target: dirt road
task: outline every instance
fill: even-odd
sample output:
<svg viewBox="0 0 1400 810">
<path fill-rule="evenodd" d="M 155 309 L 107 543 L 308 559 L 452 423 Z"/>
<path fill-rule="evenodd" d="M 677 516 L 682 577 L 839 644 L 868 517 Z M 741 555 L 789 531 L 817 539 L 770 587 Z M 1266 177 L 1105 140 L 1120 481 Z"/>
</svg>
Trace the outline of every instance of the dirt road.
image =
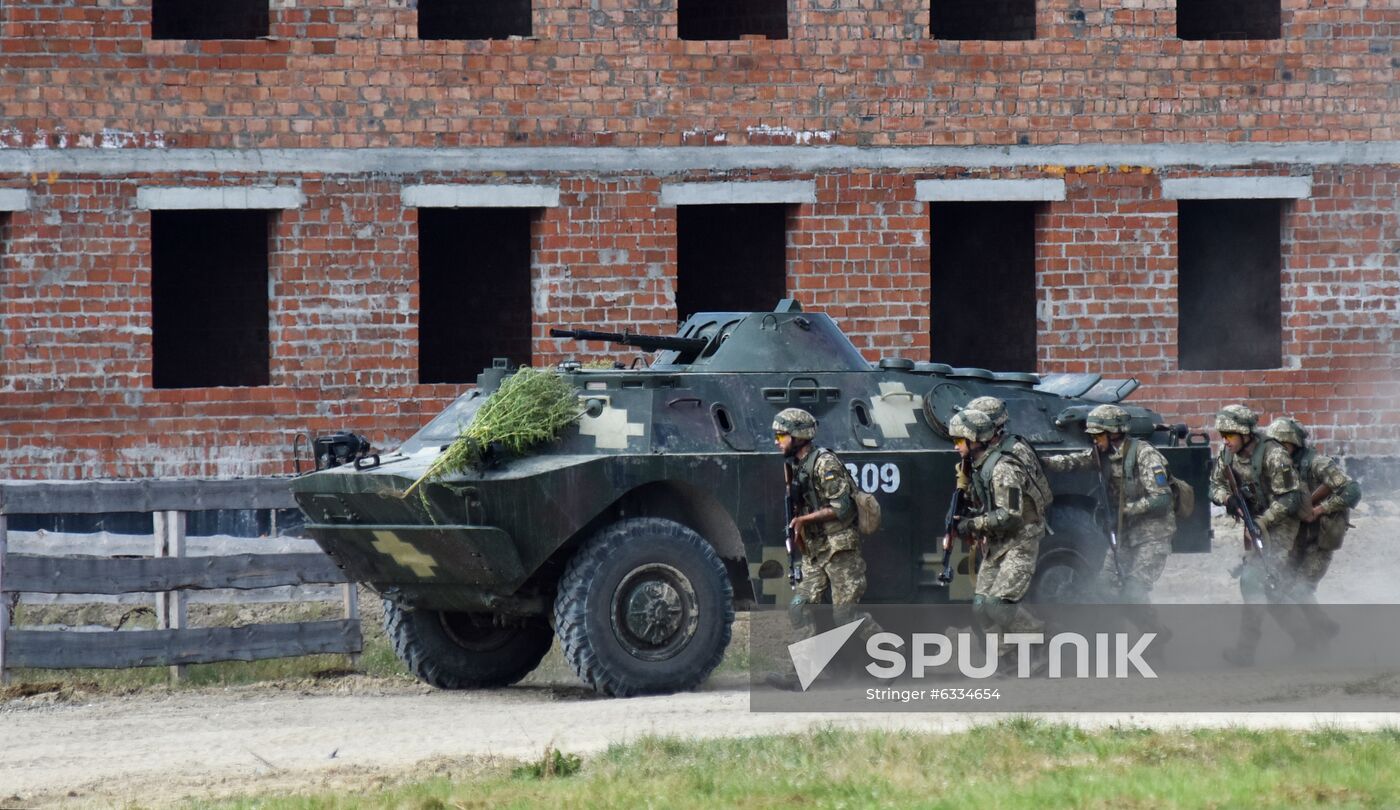
<svg viewBox="0 0 1400 810">
<path fill-rule="evenodd" d="M 102 698 L 75 703 L 13 702 L 0 715 L 0 806 L 46 806 L 58 803 L 163 805 L 183 799 L 247 792 L 371 788 L 401 778 L 439 774 L 468 775 L 493 758 L 538 758 L 548 746 L 583 754 L 644 735 L 711 737 L 794 731 L 821 724 L 951 731 L 996 718 L 994 714 L 750 714 L 747 689 L 730 686 L 674 696 L 620 700 L 597 699 L 574 687 L 532 687 L 473 693 L 432 692 L 412 685 L 351 679 L 337 686 L 305 691 L 280 691 L 269 687 Z M 1094 727 L 1122 722 L 1155 726 L 1237 725 L 1311 728 L 1322 723 L 1371 729 L 1398 722 L 1389 715 L 1205 714 L 1137 715 L 1088 714 L 1059 718 Z"/>
<path fill-rule="evenodd" d="M 822 724 L 953 731 L 998 717 L 985 714 L 751 714 L 743 676 L 729 675 L 696 693 L 626 700 L 601 699 L 566 680 L 471 694 L 441 692 L 407 681 L 353 677 L 328 682 L 198 691 L 150 691 L 128 696 L 52 694 L 16 698 L 0 703 L 0 807 L 45 806 L 70 801 L 85 805 L 135 802 L 154 807 L 183 799 L 251 792 L 370 788 L 397 779 L 434 774 L 468 775 L 493 758 L 537 758 L 548 746 L 582 754 L 645 735 L 711 737 L 794 731 Z M 1390 505 L 1362 514 L 1321 594 L 1323 601 L 1394 602 L 1397 565 L 1388 549 L 1400 526 L 1400 509 Z M 1400 725 L 1400 716 L 1381 714 L 1325 715 L 1289 714 L 1091 714 L 1046 717 L 1094 726 L 1124 722 L 1152 726 L 1247 725 L 1309 728 L 1325 722 L 1359 729 Z M 1223 572 L 1237 552 L 1223 544 L 1215 554 L 1175 556 L 1159 590 L 1164 601 L 1238 601 L 1238 593 Z M 1235 536 L 1228 523 L 1217 521 L 1218 538 Z"/>
</svg>

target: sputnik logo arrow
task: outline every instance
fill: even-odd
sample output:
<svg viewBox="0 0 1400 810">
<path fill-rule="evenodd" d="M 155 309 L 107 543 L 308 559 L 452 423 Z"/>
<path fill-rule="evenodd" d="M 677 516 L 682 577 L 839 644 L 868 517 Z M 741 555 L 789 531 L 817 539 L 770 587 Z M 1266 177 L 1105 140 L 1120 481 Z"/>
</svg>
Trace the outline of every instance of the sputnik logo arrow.
<svg viewBox="0 0 1400 810">
<path fill-rule="evenodd" d="M 863 618 L 789 645 L 788 650 L 802 689 L 806 691 L 812 683 L 842 648 L 864 620 Z"/>
</svg>

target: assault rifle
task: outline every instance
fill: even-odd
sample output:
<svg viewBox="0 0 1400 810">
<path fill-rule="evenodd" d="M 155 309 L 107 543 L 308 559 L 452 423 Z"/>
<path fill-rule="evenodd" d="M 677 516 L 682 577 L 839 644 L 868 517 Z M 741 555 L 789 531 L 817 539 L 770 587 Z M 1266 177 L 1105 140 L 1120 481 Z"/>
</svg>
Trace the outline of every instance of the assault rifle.
<svg viewBox="0 0 1400 810">
<path fill-rule="evenodd" d="M 793 519 L 797 516 L 798 500 L 794 471 L 790 464 L 784 463 L 785 485 L 784 501 L 785 511 L 785 545 L 789 562 L 789 585 L 795 588 L 802 580 L 803 576 L 800 559 L 800 555 L 803 550 L 803 540 L 792 526 Z"/>
<path fill-rule="evenodd" d="M 945 518 L 945 528 L 943 542 L 942 570 L 937 577 L 937 585 L 946 587 L 951 584 L 954 578 L 954 573 L 951 562 L 952 548 L 956 538 L 957 523 L 959 519 L 967 509 L 967 500 L 965 491 L 961 487 L 955 486 Z M 968 463 L 965 459 L 962 463 L 964 467 L 968 467 Z"/>
<path fill-rule="evenodd" d="M 1119 556 L 1119 533 L 1122 523 L 1121 509 L 1115 508 L 1109 493 L 1108 478 L 1104 454 L 1095 447 L 1094 451 L 1098 466 L 1099 488 L 1101 503 L 1105 517 L 1105 528 L 1108 534 L 1110 549 L 1116 573 L 1120 582 L 1124 579 Z"/>
<path fill-rule="evenodd" d="M 686 354 L 698 354 L 708 346 L 709 340 L 701 338 L 687 338 L 676 336 L 645 335 L 640 333 L 624 332 L 617 333 L 588 330 L 573 330 L 550 328 L 550 337 L 569 338 L 617 343 L 642 349 L 646 351 L 671 350 Z"/>
<path fill-rule="evenodd" d="M 1243 493 L 1243 489 L 1232 466 L 1226 462 L 1224 466 L 1231 496 L 1226 505 L 1228 510 L 1244 523 L 1246 550 L 1252 549 L 1257 552 L 1265 573 L 1267 586 L 1272 588 L 1278 586 L 1280 579 L 1270 563 L 1264 548 L 1262 529 L 1258 524 Z M 1232 502 L 1235 509 L 1230 509 Z"/>
</svg>

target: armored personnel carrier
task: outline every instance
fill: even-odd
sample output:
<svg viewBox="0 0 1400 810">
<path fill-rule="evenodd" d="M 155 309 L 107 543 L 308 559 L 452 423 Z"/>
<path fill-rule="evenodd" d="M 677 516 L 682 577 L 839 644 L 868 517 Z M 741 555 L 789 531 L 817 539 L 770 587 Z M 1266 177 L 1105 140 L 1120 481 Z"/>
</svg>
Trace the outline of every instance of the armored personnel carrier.
<svg viewBox="0 0 1400 810">
<path fill-rule="evenodd" d="M 697 313 L 673 337 L 555 331 L 578 340 L 603 339 L 653 352 L 648 364 L 598 370 L 567 361 L 559 369 L 577 390 L 582 416 L 556 441 L 531 454 L 423 484 L 411 497 L 404 495 L 510 372 L 497 367 L 395 451 L 374 457 L 358 442 L 344 455 L 327 452 L 321 469 L 293 480 L 292 488 L 315 540 L 351 577 L 385 597 L 387 632 L 410 671 L 443 689 L 492 687 L 515 683 L 537 666 L 556 634 L 572 670 L 600 693 L 620 696 L 688 690 L 705 679 L 725 652 L 735 611 L 788 600 L 782 460 L 770 428 L 777 411 L 799 406 L 819 417 L 818 444 L 837 451 L 861 488 L 876 495 L 884 512 L 881 528 L 863 541 L 869 581 L 865 602 L 916 603 L 971 599 L 966 553 L 958 549 L 951 584 L 940 583 L 944 513 L 952 492 L 957 458 L 944 428 L 956 409 L 975 397 L 992 394 L 1006 401 L 1012 430 L 1047 454 L 1089 447 L 1084 418 L 1097 403 L 1119 401 L 1136 387 L 1136 381 L 1108 381 L 1091 374 L 1046 376 L 962 368 L 895 357 L 869 363 L 830 318 L 788 301 L 769 313 Z M 1096 476 L 1051 476 L 1055 496 L 1031 600 L 1077 601 L 1104 559 L 1107 537 L 1094 516 L 1101 500 Z M 1210 460 L 1208 443 L 1146 409 L 1128 405 L 1132 434 L 1161 447 L 1175 475 L 1204 493 Z M 1209 551 L 1208 511 L 1179 522 L 1175 551 Z"/>
</svg>

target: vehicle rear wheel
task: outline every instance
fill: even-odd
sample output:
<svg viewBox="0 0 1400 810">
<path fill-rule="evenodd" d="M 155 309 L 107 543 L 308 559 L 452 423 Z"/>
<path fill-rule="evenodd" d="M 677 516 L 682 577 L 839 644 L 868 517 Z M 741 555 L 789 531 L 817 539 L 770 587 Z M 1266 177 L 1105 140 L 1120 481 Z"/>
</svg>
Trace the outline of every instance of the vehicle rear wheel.
<svg viewBox="0 0 1400 810">
<path fill-rule="evenodd" d="M 560 582 L 554 610 L 555 626 L 565 658 L 579 678 L 602 694 L 621 697 L 689 690 L 702 683 L 719 663 L 730 640 L 734 613 L 732 587 L 720 558 L 699 534 L 676 522 L 654 518 L 628 518 L 609 525 L 585 542 L 569 563 Z"/>
<path fill-rule="evenodd" d="M 552 632 L 542 619 L 516 624 L 500 624 L 493 615 L 406 608 L 385 599 L 384 627 L 396 653 L 412 674 L 431 685 L 446 689 L 496 688 L 513 684 L 535 669 L 552 644 Z"/>
<path fill-rule="evenodd" d="M 1071 507 L 1052 507 L 1049 511 L 1049 523 L 1056 534 L 1048 534 L 1042 539 L 1034 577 L 1026 601 L 1041 603 L 1083 603 L 1096 601 L 1097 577 L 1108 540 L 1090 513 Z"/>
</svg>

